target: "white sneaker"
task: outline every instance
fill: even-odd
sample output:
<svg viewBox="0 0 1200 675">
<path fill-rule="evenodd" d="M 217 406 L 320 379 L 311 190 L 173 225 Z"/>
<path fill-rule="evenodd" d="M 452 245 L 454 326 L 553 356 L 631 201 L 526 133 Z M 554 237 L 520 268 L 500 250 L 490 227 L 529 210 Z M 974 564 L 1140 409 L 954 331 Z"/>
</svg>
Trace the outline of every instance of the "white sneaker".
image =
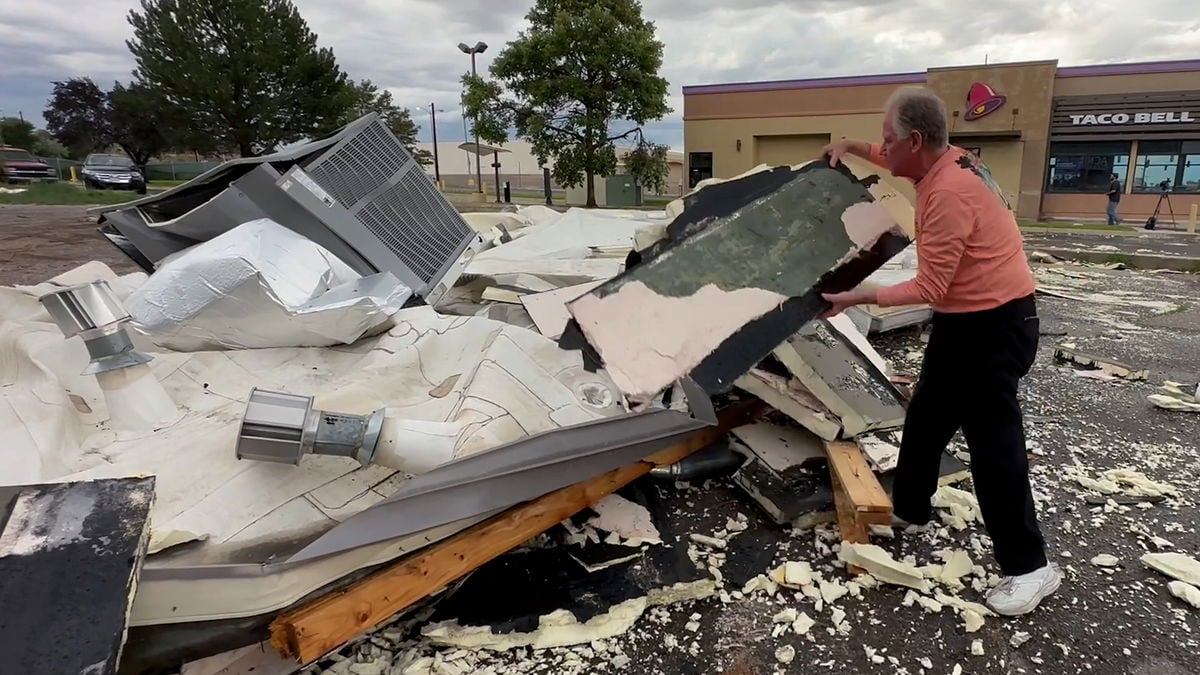
<svg viewBox="0 0 1200 675">
<path fill-rule="evenodd" d="M 1017 576 L 1005 577 L 999 585 L 987 594 L 986 605 L 998 614 L 1006 616 L 1016 616 L 1030 612 L 1036 608 L 1041 600 L 1055 592 L 1061 584 L 1062 577 L 1056 565 L 1051 563 L 1033 572 Z"/>
</svg>

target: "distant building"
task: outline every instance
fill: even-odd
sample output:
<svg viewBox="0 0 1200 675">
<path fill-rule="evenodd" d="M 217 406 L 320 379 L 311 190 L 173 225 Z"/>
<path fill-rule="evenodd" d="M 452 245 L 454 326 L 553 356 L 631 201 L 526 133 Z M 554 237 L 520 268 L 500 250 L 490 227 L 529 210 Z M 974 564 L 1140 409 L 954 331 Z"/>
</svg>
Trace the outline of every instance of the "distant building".
<svg viewBox="0 0 1200 675">
<path fill-rule="evenodd" d="M 500 186 L 508 181 L 514 190 L 541 190 L 543 186 L 542 167 L 533 153 L 531 143 L 519 139 L 509 141 L 497 147 L 503 150 L 496 155 L 484 155 L 480 157 L 479 167 L 485 192 L 494 194 L 496 177 L 492 162 L 498 160 L 500 164 Z M 454 189 L 467 189 L 476 187 L 476 171 L 475 154 L 461 148 L 462 141 L 446 141 L 438 143 L 438 167 L 444 187 Z M 683 162 L 683 153 L 671 151 L 668 155 L 669 170 L 665 195 L 681 195 L 684 183 Z M 586 188 L 582 186 L 567 191 L 567 202 L 581 204 L 586 202 Z M 624 173 L 623 159 L 628 149 L 618 148 L 618 174 Z M 417 143 L 418 148 L 433 152 L 433 144 L 428 142 Z M 429 176 L 435 175 L 435 168 L 432 162 L 424 168 Z M 553 168 L 553 159 L 549 159 L 544 168 Z M 552 183 L 552 189 L 562 189 L 557 183 Z M 600 183 L 598 179 L 597 188 L 599 197 Z M 575 194 L 583 195 L 572 201 Z"/>
<path fill-rule="evenodd" d="M 1115 174 L 1123 190 L 1119 214 L 1131 221 L 1143 220 L 1156 209 L 1165 187 L 1177 218 L 1200 200 L 1200 60 L 1060 67 L 1054 60 L 929 69 L 925 72 L 684 86 L 684 133 L 690 186 L 707 178 L 730 178 L 761 164 L 797 164 L 818 158 L 823 145 L 846 136 L 877 141 L 881 136 L 882 105 L 897 86 L 923 85 L 941 96 L 948 106 L 950 141 L 979 155 L 1019 218 L 1104 218 L 1111 175 Z"/>
<path fill-rule="evenodd" d="M 491 165 L 497 158 L 500 164 L 500 185 L 510 181 L 512 189 L 539 190 L 543 187 L 542 168 L 532 152 L 531 144 L 522 140 L 512 140 L 498 147 L 506 151 L 494 156 L 485 155 L 480 157 L 479 167 L 485 192 L 493 193 L 495 189 L 495 168 Z M 459 148 L 463 141 L 438 142 L 438 162 L 443 185 L 453 189 L 474 188 L 476 176 L 475 154 Z M 418 148 L 433 152 L 433 144 L 428 142 L 417 143 Z M 435 175 L 435 166 L 431 163 L 424 168 L 429 176 Z M 546 168 L 554 167 L 551 159 Z"/>
<path fill-rule="evenodd" d="M 669 170 L 665 185 L 665 191 L 660 196 L 682 196 L 684 188 L 684 156 L 682 152 L 668 151 L 667 160 Z M 566 190 L 565 198 L 566 204 L 579 205 L 586 204 L 587 189 L 585 184 L 577 187 Z M 604 176 L 597 176 L 594 185 L 597 206 L 608 206 Z M 620 175 L 626 173 L 624 158 L 631 150 L 627 148 L 618 148 L 618 161 L 615 175 Z M 643 197 L 655 194 L 643 189 Z"/>
</svg>

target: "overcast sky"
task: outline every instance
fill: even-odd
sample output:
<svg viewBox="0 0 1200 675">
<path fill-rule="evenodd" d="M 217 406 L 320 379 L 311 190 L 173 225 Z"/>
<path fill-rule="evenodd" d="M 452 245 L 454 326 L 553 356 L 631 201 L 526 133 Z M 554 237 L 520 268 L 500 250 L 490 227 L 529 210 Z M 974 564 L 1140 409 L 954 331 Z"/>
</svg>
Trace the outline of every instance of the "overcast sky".
<svg viewBox="0 0 1200 675">
<path fill-rule="evenodd" d="M 682 85 L 755 80 L 917 71 L 930 67 L 995 62 L 1058 58 L 1061 65 L 1187 58 L 1200 56 L 1200 4 L 1175 0 L 1102 0 L 1059 2 L 1048 0 L 859 0 L 815 0 L 784 2 L 745 0 L 737 10 L 729 0 L 644 0 L 643 7 L 665 45 L 663 76 L 668 79 L 673 114 L 647 128 L 652 138 L 682 150 Z M 429 140 L 429 103 L 447 111 L 438 115 L 439 140 L 462 141 L 463 127 L 458 108 L 458 80 L 470 61 L 455 45 L 483 40 L 491 47 L 478 58 L 481 71 L 523 26 L 528 0 L 294 0 L 322 45 L 332 47 L 342 68 L 354 79 L 368 78 L 392 91 L 398 103 L 412 108 L 425 140 Z M 115 79 L 129 81 L 133 63 L 124 42 L 132 33 L 125 17 L 136 0 L 0 0 L 0 108 L 5 116 L 21 112 L 38 126 L 54 80 L 87 75 L 107 90 Z"/>
</svg>

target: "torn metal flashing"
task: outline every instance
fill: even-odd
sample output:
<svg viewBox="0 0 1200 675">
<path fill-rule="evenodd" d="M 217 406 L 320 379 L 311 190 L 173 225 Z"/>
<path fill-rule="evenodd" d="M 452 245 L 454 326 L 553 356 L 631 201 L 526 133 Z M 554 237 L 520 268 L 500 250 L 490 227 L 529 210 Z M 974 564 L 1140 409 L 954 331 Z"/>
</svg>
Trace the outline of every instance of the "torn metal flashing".
<svg viewBox="0 0 1200 675">
<path fill-rule="evenodd" d="M 735 386 L 758 398 L 821 438 L 830 441 L 837 440 L 841 433 L 841 422 L 818 400 L 809 392 L 792 379 L 754 367 L 735 381 Z"/>
<path fill-rule="evenodd" d="M 564 349 L 589 344 L 619 387 L 633 400 L 647 400 L 682 376 L 690 377 L 711 394 L 722 393 L 787 337 L 828 307 L 820 293 L 850 290 L 911 242 L 905 229 L 871 191 L 879 182 L 878 174 L 858 178 L 847 167 L 813 163 L 797 169 L 770 171 L 702 190 L 680 217 L 686 220 L 667 229 L 686 236 L 653 248 L 641 263 L 568 304 L 573 318 L 559 343 Z"/>
<path fill-rule="evenodd" d="M 497 509 L 501 509 L 639 460 L 699 429 L 718 424 L 711 401 L 692 383 L 682 382 L 693 415 L 662 409 L 619 415 L 541 433 L 472 456 L 461 458 L 411 480 L 388 499 L 346 520 L 288 559 L 294 563 L 378 542 Z"/>
<path fill-rule="evenodd" d="M 903 426 L 906 411 L 905 401 L 884 373 L 880 372 L 861 350 L 841 332 L 833 328 L 827 320 L 822 319 L 807 324 L 774 350 L 774 355 L 783 363 L 799 382 L 841 420 L 842 437 L 847 438 L 869 431 Z"/>
<path fill-rule="evenodd" d="M 329 580 L 333 568 L 350 571 L 385 562 L 455 534 L 510 506 L 640 460 L 718 421 L 708 398 L 693 399 L 693 415 L 665 409 L 605 418 L 605 424 L 584 423 L 529 436 L 487 452 L 469 456 L 412 479 L 392 497 L 349 518 L 302 547 L 298 553 L 270 563 L 171 565 L 169 557 L 143 570 L 142 585 L 186 583 L 209 591 L 192 593 L 186 606 L 174 598 L 172 607 L 147 604 L 155 599 L 148 596 L 134 609 L 148 624 L 254 615 L 284 607 L 323 584 L 311 580 Z M 228 601 L 219 599 L 235 583 L 245 594 L 239 611 L 229 611 Z"/>
</svg>

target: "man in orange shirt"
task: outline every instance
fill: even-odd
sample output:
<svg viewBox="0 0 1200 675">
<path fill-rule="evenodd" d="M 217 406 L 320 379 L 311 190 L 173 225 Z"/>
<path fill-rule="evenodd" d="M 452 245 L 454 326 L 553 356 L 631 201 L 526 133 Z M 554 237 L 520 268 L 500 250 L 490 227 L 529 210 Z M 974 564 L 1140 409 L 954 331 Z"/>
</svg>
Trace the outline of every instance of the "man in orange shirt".
<svg viewBox="0 0 1200 675">
<path fill-rule="evenodd" d="M 858 303 L 891 306 L 928 303 L 935 310 L 924 361 L 906 416 L 893 491 L 894 514 L 898 525 L 924 525 L 932 516 L 931 497 L 936 490 L 940 455 L 961 427 L 970 450 L 973 485 L 1004 581 L 987 595 L 987 605 L 999 614 L 1012 616 L 1030 612 L 1061 584 L 1061 573 L 1047 558 L 1030 486 L 1022 416 L 1017 396 L 1019 380 L 1029 372 L 1036 355 L 1040 326 L 1034 299 L 1035 281 L 1024 254 L 1021 234 L 1008 204 L 978 156 L 949 144 L 945 104 L 924 88 L 902 88 L 885 105 L 882 145 L 847 139 L 827 146 L 824 151 L 834 165 L 847 152 L 867 159 L 915 183 L 918 269 L 915 279 L 893 286 L 824 295 L 832 315 Z"/>
</svg>

